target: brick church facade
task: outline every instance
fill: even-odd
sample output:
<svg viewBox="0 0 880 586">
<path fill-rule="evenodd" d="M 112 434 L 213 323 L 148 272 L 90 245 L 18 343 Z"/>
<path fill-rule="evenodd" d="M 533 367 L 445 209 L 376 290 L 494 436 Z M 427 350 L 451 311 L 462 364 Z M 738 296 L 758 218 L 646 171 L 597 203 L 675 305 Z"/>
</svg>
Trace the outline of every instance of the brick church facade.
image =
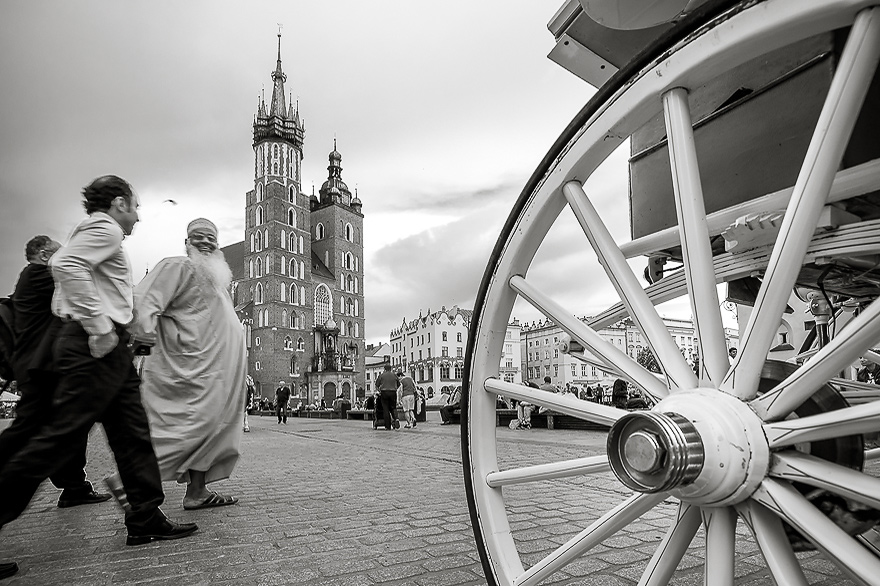
<svg viewBox="0 0 880 586">
<path fill-rule="evenodd" d="M 301 173 L 305 131 L 297 106 L 286 104 L 279 35 L 276 69 L 271 75 L 274 90 L 269 105 L 261 98 L 253 124 L 254 188 L 246 193 L 244 240 L 222 249 L 234 273 L 233 298 L 247 333 L 249 372 L 257 385 L 258 395 L 271 398 L 281 379 L 292 388 L 292 404 L 325 401 L 328 406 L 340 393 L 351 400 L 363 395 L 364 375 L 363 215 L 361 202 L 342 181 L 342 158 L 335 145 L 329 156 L 328 175 L 317 196 L 302 193 Z"/>
</svg>

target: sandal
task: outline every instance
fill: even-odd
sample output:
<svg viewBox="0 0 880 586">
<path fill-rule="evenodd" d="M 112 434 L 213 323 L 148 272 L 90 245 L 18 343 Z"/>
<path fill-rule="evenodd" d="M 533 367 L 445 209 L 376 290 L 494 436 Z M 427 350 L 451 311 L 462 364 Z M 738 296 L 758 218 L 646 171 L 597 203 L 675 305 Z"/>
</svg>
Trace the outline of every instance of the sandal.
<svg viewBox="0 0 880 586">
<path fill-rule="evenodd" d="M 186 510 L 194 510 L 232 505 L 236 504 L 238 500 L 236 497 L 221 495 L 212 491 L 209 497 L 197 505 L 185 505 L 182 507 Z"/>
</svg>

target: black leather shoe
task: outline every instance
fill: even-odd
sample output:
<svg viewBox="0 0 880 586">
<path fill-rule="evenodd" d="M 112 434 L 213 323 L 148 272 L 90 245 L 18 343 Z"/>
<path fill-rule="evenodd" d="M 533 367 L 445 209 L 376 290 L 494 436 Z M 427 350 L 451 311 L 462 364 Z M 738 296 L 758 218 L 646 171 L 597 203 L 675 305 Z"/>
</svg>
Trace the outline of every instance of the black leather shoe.
<svg viewBox="0 0 880 586">
<path fill-rule="evenodd" d="M 88 504 L 94 504 L 104 502 L 111 498 L 111 494 L 105 493 L 99 493 L 92 490 L 85 493 L 67 494 L 63 491 L 57 503 L 58 508 L 65 508 Z"/>
<path fill-rule="evenodd" d="M 130 529 L 128 534 L 126 544 L 130 546 L 147 544 L 154 540 L 172 540 L 186 537 L 192 534 L 198 530 L 198 526 L 193 523 L 180 524 L 173 522 L 166 518 L 157 523 L 147 528 L 139 529 L 134 534 Z"/>
<path fill-rule="evenodd" d="M 0 563 L 0 579 L 10 577 L 17 573 L 19 569 L 15 562 L 8 562 L 6 563 Z"/>
</svg>

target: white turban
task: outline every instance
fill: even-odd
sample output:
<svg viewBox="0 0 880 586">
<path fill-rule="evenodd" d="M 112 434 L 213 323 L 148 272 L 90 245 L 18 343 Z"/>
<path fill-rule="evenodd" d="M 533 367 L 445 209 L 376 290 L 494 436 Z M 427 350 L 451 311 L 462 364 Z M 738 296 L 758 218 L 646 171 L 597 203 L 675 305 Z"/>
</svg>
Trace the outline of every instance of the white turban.
<svg viewBox="0 0 880 586">
<path fill-rule="evenodd" d="M 216 237 L 218 234 L 215 224 L 209 220 L 204 218 L 199 218 L 190 222 L 187 227 L 187 236 L 190 236 L 194 231 L 202 229 L 210 231 Z"/>
</svg>

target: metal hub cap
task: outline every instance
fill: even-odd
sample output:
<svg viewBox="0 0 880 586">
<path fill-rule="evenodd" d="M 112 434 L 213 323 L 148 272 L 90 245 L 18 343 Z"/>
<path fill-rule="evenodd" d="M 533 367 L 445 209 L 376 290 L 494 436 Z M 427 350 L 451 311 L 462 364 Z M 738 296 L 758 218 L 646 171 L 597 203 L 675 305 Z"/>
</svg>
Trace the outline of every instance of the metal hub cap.
<svg viewBox="0 0 880 586">
<path fill-rule="evenodd" d="M 608 451 L 610 464 L 615 474 L 625 485 L 639 492 L 654 493 L 691 483 L 699 474 L 704 462 L 704 450 L 700 438 L 693 425 L 685 418 L 674 413 L 644 412 L 635 412 L 622 417 L 612 428 L 608 437 Z"/>
</svg>

